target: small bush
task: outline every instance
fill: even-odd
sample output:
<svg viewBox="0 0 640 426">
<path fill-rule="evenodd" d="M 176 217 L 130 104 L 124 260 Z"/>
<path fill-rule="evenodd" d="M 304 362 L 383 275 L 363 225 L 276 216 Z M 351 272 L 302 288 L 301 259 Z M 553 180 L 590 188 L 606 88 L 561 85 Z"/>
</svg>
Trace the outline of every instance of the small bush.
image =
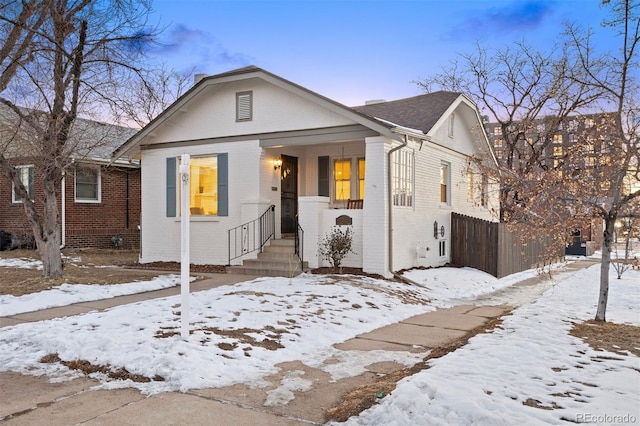
<svg viewBox="0 0 640 426">
<path fill-rule="evenodd" d="M 322 259 L 326 259 L 334 269 L 335 273 L 341 271 L 340 266 L 345 256 L 349 253 L 357 254 L 352 249 L 353 232 L 350 226 L 343 231 L 337 226 L 333 226 L 330 233 L 326 234 L 319 246 L 318 252 Z"/>
</svg>

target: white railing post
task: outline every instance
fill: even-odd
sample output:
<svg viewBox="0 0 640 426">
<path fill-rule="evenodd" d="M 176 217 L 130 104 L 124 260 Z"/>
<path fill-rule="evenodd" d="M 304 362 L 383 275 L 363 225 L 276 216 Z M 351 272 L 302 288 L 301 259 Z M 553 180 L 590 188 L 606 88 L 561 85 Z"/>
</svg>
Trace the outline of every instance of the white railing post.
<svg viewBox="0 0 640 426">
<path fill-rule="evenodd" d="M 190 247 L 190 211 L 189 207 L 190 193 L 190 186 L 189 182 L 190 176 L 190 156 L 187 154 L 183 154 L 181 160 L 180 171 L 182 185 L 181 192 L 181 337 L 188 340 L 189 334 L 189 297 L 190 291 L 189 287 Z"/>
</svg>

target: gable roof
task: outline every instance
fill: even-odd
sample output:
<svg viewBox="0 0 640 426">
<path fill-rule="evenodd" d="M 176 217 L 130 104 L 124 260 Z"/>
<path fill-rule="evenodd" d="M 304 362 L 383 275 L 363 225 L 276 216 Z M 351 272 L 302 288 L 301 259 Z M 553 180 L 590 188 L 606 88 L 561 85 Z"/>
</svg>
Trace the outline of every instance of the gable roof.
<svg viewBox="0 0 640 426">
<path fill-rule="evenodd" d="M 255 66 L 249 66 L 214 75 L 203 77 L 172 104 L 112 153 L 112 157 L 116 158 L 128 152 L 165 121 L 192 99 L 202 92 L 208 86 L 253 78 L 259 78 L 336 112 L 360 124 L 392 138 L 400 139 L 393 130 L 397 125 L 381 121 L 342 104 L 274 74 Z"/>
<path fill-rule="evenodd" d="M 419 130 L 426 134 L 430 131 L 447 110 L 462 94 L 455 92 L 439 91 L 436 92 L 398 100 L 353 107 L 354 110 L 372 117 L 389 121 L 404 127 Z"/>
</svg>

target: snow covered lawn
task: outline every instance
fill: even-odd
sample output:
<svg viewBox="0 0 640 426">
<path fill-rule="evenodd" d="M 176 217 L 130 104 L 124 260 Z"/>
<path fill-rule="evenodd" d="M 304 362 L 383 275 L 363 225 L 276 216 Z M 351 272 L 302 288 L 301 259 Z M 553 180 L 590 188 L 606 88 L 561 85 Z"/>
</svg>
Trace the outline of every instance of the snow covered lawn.
<svg viewBox="0 0 640 426">
<path fill-rule="evenodd" d="M 94 365 L 107 365 L 149 378 L 148 383 L 109 378 L 100 372 L 93 375 L 102 381 L 101 388 L 135 387 L 148 394 L 172 390 L 185 391 L 196 388 L 219 387 L 240 383 L 259 385 L 261 378 L 276 372 L 275 364 L 298 359 L 312 367 L 321 368 L 336 378 L 360 374 L 371 361 L 371 352 L 344 352 L 331 348 L 333 344 L 440 306 L 455 305 L 468 296 L 486 294 L 513 284 L 513 277 L 498 280 L 473 269 L 438 268 L 423 271 L 411 278 L 426 287 L 411 286 L 363 277 L 302 275 L 294 279 L 266 278 L 191 294 L 191 335 L 187 342 L 180 338 L 180 296 L 176 296 L 116 307 L 106 311 L 0 328 L 0 370 L 50 376 L 52 380 L 65 380 L 79 374 L 58 363 L 39 362 L 45 356 L 55 354 L 64 361 L 85 360 Z M 592 350 L 583 340 L 568 335 L 573 323 L 593 318 L 597 299 L 599 264 L 570 276 L 555 275 L 561 282 L 544 293 L 535 302 L 518 308 L 493 332 L 475 337 L 464 347 L 439 359 L 429 361 L 431 368 L 402 381 L 396 390 L 373 408 L 350 420 L 350 424 L 530 424 L 563 423 L 563 419 L 590 421 L 628 415 L 639 422 L 640 368 L 639 357 Z M 608 321 L 640 325 L 640 271 L 627 271 L 620 281 L 612 273 Z M 376 361 L 391 360 L 410 365 L 420 361 L 424 354 L 375 351 Z M 341 362 L 324 364 L 330 358 Z"/>
</svg>

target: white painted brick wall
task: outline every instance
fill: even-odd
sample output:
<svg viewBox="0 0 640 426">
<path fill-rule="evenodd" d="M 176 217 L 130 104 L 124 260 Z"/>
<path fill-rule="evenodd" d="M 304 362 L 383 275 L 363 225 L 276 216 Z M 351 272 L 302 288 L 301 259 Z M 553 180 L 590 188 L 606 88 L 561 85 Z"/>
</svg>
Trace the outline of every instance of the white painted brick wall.
<svg viewBox="0 0 640 426">
<path fill-rule="evenodd" d="M 142 150 L 142 160 L 144 164 L 142 178 L 142 251 L 141 262 L 164 261 L 180 261 L 180 217 L 166 218 L 166 177 L 166 158 L 173 156 L 177 157 L 184 153 L 194 156 L 219 153 L 228 153 L 229 167 L 229 215 L 225 217 L 191 217 L 191 262 L 195 264 L 226 264 L 228 260 L 228 229 L 240 225 L 247 214 L 242 212 L 242 200 L 246 204 L 253 204 L 254 208 L 267 201 L 260 193 L 260 175 L 268 174 L 269 162 L 263 158 L 257 141 L 224 143 L 157 150 Z"/>
</svg>

